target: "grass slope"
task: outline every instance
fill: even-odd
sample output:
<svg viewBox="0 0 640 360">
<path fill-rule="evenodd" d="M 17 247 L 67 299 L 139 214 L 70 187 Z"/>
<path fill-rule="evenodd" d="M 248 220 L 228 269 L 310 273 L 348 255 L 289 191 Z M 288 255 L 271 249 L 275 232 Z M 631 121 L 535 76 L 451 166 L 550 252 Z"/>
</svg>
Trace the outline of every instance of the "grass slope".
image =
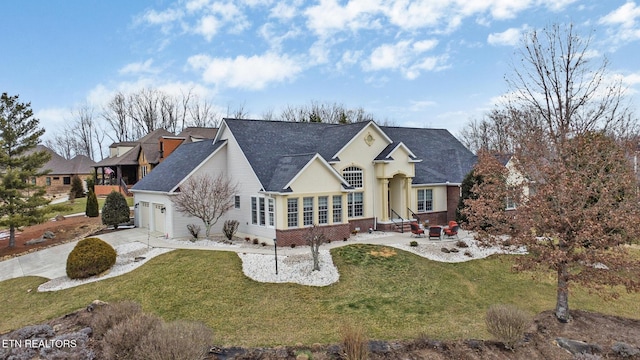
<svg viewBox="0 0 640 360">
<path fill-rule="evenodd" d="M 98 299 L 110 302 L 128 299 L 140 302 L 145 310 L 161 316 L 168 321 L 178 319 L 201 321 L 214 329 L 216 341 L 222 345 L 265 346 L 339 342 L 340 328 L 345 324 L 362 324 L 369 338 L 384 339 L 414 338 L 421 334 L 443 339 L 466 338 L 489 338 L 484 325 L 484 314 L 489 305 L 497 303 L 513 303 L 532 314 L 555 307 L 555 284 L 552 276 L 539 276 L 534 281 L 529 274 L 511 273 L 512 257 L 496 256 L 486 259 L 454 264 L 434 262 L 397 249 L 368 245 L 353 245 L 332 250 L 334 261 L 340 272 L 340 282 L 326 287 L 310 287 L 292 284 L 266 284 L 253 281 L 243 275 L 240 260 L 234 252 L 179 250 L 157 257 L 133 272 L 114 278 L 52 293 L 39 293 L 35 290 L 45 279 L 30 277 L 0 282 L 0 302 L 5 304 L 0 312 L 0 333 L 63 315 Z M 623 294 L 617 301 L 608 302 L 577 288 L 570 296 L 570 307 L 634 318 L 639 318 L 640 295 Z"/>
</svg>

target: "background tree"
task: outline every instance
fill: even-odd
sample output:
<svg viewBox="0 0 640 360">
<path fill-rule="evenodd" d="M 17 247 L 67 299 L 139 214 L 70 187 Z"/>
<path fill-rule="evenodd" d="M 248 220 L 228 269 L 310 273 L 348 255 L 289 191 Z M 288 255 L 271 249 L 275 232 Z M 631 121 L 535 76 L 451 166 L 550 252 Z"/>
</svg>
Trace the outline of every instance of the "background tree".
<svg viewBox="0 0 640 360">
<path fill-rule="evenodd" d="M 322 228 L 314 224 L 314 225 L 309 228 L 308 233 L 306 237 L 306 242 L 310 247 L 313 260 L 313 271 L 320 271 L 319 258 L 319 250 L 320 246 L 326 242 L 326 236 Z"/>
<path fill-rule="evenodd" d="M 308 105 L 294 106 L 288 105 L 280 112 L 280 118 L 285 121 L 298 122 L 318 122 L 339 124 L 368 121 L 373 120 L 373 116 L 366 112 L 362 108 L 348 109 L 344 105 L 337 103 L 322 103 L 315 101 L 311 101 Z"/>
<path fill-rule="evenodd" d="M 130 210 L 125 198 L 120 192 L 113 191 L 106 197 L 102 212 L 102 221 L 104 225 L 113 226 L 116 230 L 120 224 L 130 222 Z"/>
<path fill-rule="evenodd" d="M 85 211 L 85 215 L 88 217 L 98 217 L 99 215 L 99 206 L 97 198 L 95 193 L 93 190 L 93 188 L 89 188 L 88 194 L 87 195 L 87 199 Z"/>
<path fill-rule="evenodd" d="M 45 197 L 44 187 L 36 186 L 32 179 L 45 174 L 41 169 L 51 157 L 46 151 L 33 151 L 39 142 L 40 137 L 44 134 L 44 129 L 38 128 L 39 120 L 35 119 L 29 103 L 20 103 L 17 96 L 10 96 L 3 92 L 0 98 L 0 226 L 9 226 L 9 247 L 15 247 L 15 231 L 17 227 L 42 222 L 46 211 L 45 206 L 50 202 Z"/>
<path fill-rule="evenodd" d="M 577 35 L 572 25 L 562 26 L 554 25 L 541 31 L 534 30 L 524 37 L 520 60 L 507 80 L 512 91 L 504 107 L 515 145 L 513 171 L 505 182 L 497 178 L 495 157 L 489 155 L 480 157 L 476 171 L 484 180 L 472 190 L 480 196 L 465 202 L 468 207 L 465 212 L 472 227 L 478 230 L 481 241 L 500 244 L 502 235 L 510 235 L 511 244 L 526 246 L 530 256 L 517 257 L 517 270 L 528 270 L 544 268 L 554 270 L 557 279 L 556 317 L 563 322 L 569 319 L 569 283 L 576 282 L 605 294 L 608 285 L 623 285 L 629 290 L 640 290 L 637 261 L 629 260 L 624 245 L 637 238 L 638 230 L 636 225 L 638 210 L 637 183 L 629 157 L 629 151 L 622 146 L 630 130 L 636 129 L 636 122 L 623 105 L 624 87 L 607 76 L 607 59 L 593 67 L 589 47 L 591 38 Z M 498 204 L 505 206 L 508 198 L 518 204 L 514 217 L 503 211 L 494 211 Z"/>
<path fill-rule="evenodd" d="M 196 175 L 191 177 L 180 186 L 180 191 L 176 196 L 171 199 L 177 211 L 202 220 L 205 226 L 205 237 L 209 239 L 210 230 L 227 211 L 234 207 L 234 200 L 233 196 L 237 193 L 237 184 L 233 184 L 223 173 L 215 177 L 208 174 Z"/>
</svg>

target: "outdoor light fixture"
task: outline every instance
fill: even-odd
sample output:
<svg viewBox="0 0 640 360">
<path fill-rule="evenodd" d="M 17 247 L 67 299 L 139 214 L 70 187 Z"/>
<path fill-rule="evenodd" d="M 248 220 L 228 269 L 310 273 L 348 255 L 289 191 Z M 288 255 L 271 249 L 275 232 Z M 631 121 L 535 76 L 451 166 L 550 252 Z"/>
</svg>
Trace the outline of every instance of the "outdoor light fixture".
<svg viewBox="0 0 640 360">
<path fill-rule="evenodd" d="M 277 239 L 275 238 L 273 239 L 274 243 L 274 247 L 275 265 L 275 273 L 276 275 L 278 274 L 278 270 L 277 253 Z"/>
<path fill-rule="evenodd" d="M 160 212 L 164 214 L 166 210 L 166 207 L 163 206 L 160 210 L 162 211 Z"/>
<path fill-rule="evenodd" d="M 135 203 L 134 206 L 134 208 L 138 208 L 139 204 L 140 203 Z"/>
</svg>

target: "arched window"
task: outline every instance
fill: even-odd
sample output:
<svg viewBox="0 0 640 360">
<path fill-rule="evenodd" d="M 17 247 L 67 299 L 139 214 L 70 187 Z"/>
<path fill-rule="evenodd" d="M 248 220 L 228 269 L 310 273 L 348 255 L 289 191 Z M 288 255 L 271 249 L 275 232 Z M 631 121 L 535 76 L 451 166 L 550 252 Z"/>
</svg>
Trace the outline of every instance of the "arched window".
<svg viewBox="0 0 640 360">
<path fill-rule="evenodd" d="M 363 172 L 361 168 L 353 166 L 349 166 L 343 170 L 343 177 L 352 187 L 357 188 L 363 188 Z"/>
</svg>

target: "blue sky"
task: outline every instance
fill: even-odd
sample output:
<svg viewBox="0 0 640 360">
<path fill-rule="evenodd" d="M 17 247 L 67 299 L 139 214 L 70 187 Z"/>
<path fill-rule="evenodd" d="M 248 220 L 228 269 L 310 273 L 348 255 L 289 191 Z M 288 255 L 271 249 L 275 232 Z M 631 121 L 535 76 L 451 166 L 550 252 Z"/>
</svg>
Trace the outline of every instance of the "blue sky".
<svg viewBox="0 0 640 360">
<path fill-rule="evenodd" d="M 0 90 L 29 101 L 49 136 L 59 130 L 72 118 L 71 110 L 86 102 L 98 109 L 118 91 L 134 91 L 144 87 L 155 87 L 175 94 L 191 89 L 217 106 L 222 116 L 228 108 L 242 107 L 257 119 L 268 109 L 277 113 L 286 106 L 308 105 L 311 101 L 343 104 L 347 108 L 362 107 L 377 119 L 403 126 L 445 128 L 456 134 L 469 119 L 482 117 L 507 90 L 503 77 L 509 72 L 522 32 L 554 23 L 573 22 L 582 35 L 595 30 L 592 48 L 595 56 L 608 56 L 611 74 L 622 77 L 636 111 L 640 100 L 640 1 L 518 0 L 345 0 L 299 1 L 252 0 L 230 1 L 202 0 L 162 1 L 99 0 L 38 1 L 4 1 L 0 13 L 0 28 L 4 34 L 0 59 Z"/>
</svg>

